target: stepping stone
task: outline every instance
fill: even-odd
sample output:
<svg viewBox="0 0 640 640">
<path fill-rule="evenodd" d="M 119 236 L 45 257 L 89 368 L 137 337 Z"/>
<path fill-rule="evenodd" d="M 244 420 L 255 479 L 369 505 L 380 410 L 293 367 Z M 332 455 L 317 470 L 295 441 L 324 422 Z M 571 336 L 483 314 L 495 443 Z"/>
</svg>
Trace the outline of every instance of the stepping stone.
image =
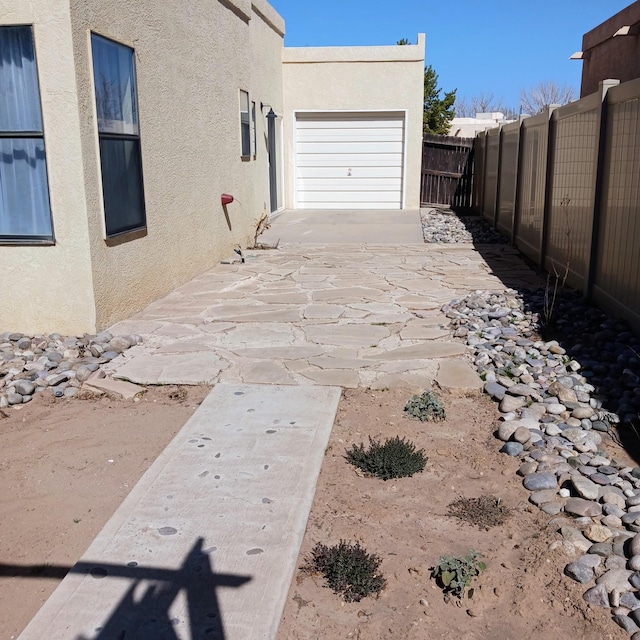
<svg viewBox="0 0 640 640">
<path fill-rule="evenodd" d="M 146 385 L 169 384 L 191 384 L 195 385 L 204 384 L 209 385 L 214 383 L 221 371 L 228 367 L 230 363 L 213 353 L 196 353 L 194 354 L 165 354 L 138 356 L 129 361 L 117 369 L 112 377 Z"/>
<path fill-rule="evenodd" d="M 400 333 L 400 337 L 404 340 L 435 340 L 448 337 L 451 333 L 447 330 L 435 327 L 416 324 L 408 324 Z"/>
<path fill-rule="evenodd" d="M 253 363 L 243 365 L 240 369 L 240 377 L 242 381 L 246 383 L 265 384 L 296 384 L 295 381 L 284 368 L 272 362 L 266 361 Z"/>
<path fill-rule="evenodd" d="M 329 325 L 315 325 L 307 326 L 303 328 L 308 341 L 317 343 L 341 346 L 362 347 L 369 347 L 377 345 L 379 341 L 389 336 L 391 331 L 382 326 L 373 326 L 366 324 L 357 324 L 339 325 L 331 324 Z"/>
<path fill-rule="evenodd" d="M 466 360 L 457 359 L 455 360 L 446 360 L 440 363 L 438 374 L 436 380 L 441 387 L 446 388 L 474 390 L 478 390 L 482 388 L 483 382 L 475 370 Z"/>
<path fill-rule="evenodd" d="M 366 356 L 370 359 L 383 360 L 431 359 L 429 358 L 440 358 L 458 355 L 461 355 L 467 352 L 465 347 L 457 343 L 441 342 L 431 342 L 421 344 L 397 348 L 380 354 Z"/>
<path fill-rule="evenodd" d="M 338 386 L 346 388 L 357 388 L 359 385 L 359 377 L 357 372 L 351 370 L 339 369 L 334 370 L 304 370 L 299 372 L 299 374 L 312 381 L 320 385 Z"/>
<path fill-rule="evenodd" d="M 145 391 L 144 387 L 122 380 L 114 380 L 110 378 L 90 378 L 83 383 L 84 386 L 101 391 L 112 393 L 120 396 L 126 399 L 132 399 L 139 393 Z"/>
</svg>

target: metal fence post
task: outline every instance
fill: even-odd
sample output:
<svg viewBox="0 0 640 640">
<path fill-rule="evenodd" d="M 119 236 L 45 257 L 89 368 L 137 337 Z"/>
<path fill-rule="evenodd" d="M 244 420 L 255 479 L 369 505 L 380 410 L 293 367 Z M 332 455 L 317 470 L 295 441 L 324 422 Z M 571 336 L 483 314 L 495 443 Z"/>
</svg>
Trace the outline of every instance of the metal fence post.
<svg viewBox="0 0 640 640">
<path fill-rule="evenodd" d="M 593 210 L 593 219 L 592 223 L 590 253 L 587 280 L 584 294 L 587 299 L 591 299 L 592 295 L 598 256 L 599 235 L 601 212 L 603 204 L 602 200 L 604 168 L 607 136 L 608 112 L 608 90 L 621 82 L 616 79 L 607 79 L 599 82 L 598 92 L 601 98 L 598 121 L 599 126 L 597 155 Z"/>
</svg>

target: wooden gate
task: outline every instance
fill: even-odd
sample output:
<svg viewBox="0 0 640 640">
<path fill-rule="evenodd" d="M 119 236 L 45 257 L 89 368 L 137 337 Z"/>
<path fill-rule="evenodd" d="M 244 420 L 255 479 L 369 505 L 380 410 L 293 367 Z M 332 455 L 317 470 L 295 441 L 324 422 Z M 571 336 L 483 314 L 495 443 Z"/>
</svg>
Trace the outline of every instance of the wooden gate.
<svg viewBox="0 0 640 640">
<path fill-rule="evenodd" d="M 457 210 L 471 209 L 472 203 L 473 169 L 473 154 L 474 138 L 462 138 L 429 134 L 424 134 L 423 139 L 422 171 L 421 184 L 421 206 L 432 204 L 445 205 Z"/>
</svg>

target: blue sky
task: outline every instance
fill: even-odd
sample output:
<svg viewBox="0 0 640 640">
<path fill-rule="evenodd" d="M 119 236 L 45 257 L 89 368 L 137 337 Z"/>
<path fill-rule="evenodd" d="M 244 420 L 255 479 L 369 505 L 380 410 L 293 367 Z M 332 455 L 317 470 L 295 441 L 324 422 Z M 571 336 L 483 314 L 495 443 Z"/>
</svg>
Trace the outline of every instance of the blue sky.
<svg viewBox="0 0 640 640">
<path fill-rule="evenodd" d="M 316 3 L 302 0 L 269 0 L 286 21 L 285 46 L 390 45 L 404 37 L 414 43 L 418 32 L 426 33 L 426 64 L 431 64 L 439 75 L 440 86 L 445 90 L 457 88 L 459 96 L 471 97 L 488 91 L 508 106 L 518 107 L 520 91 L 546 80 L 569 84 L 579 91 L 582 62 L 567 60 L 572 53 L 581 49 L 582 35 L 630 4 L 632 0 L 497 0 L 448 2 L 444 0 L 325 0 Z"/>
</svg>

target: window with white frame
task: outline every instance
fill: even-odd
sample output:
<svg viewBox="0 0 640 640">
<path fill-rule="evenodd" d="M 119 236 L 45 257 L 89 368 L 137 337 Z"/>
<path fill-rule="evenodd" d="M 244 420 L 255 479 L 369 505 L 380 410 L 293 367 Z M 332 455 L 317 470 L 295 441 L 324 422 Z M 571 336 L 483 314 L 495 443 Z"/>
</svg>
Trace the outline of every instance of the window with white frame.
<svg viewBox="0 0 640 640">
<path fill-rule="evenodd" d="M 248 158 L 251 154 L 251 133 L 249 96 L 248 92 L 240 89 L 240 117 L 241 139 L 241 156 Z"/>
<path fill-rule="evenodd" d="M 52 243 L 53 231 L 49 195 L 44 137 L 33 32 L 31 26 L 0 26 L 0 243 Z"/>
<path fill-rule="evenodd" d="M 146 228 L 146 224 L 137 97 L 134 57 L 134 50 L 127 46 L 95 34 L 91 34 L 95 94 L 97 117 L 106 235 L 110 237 Z"/>
</svg>

